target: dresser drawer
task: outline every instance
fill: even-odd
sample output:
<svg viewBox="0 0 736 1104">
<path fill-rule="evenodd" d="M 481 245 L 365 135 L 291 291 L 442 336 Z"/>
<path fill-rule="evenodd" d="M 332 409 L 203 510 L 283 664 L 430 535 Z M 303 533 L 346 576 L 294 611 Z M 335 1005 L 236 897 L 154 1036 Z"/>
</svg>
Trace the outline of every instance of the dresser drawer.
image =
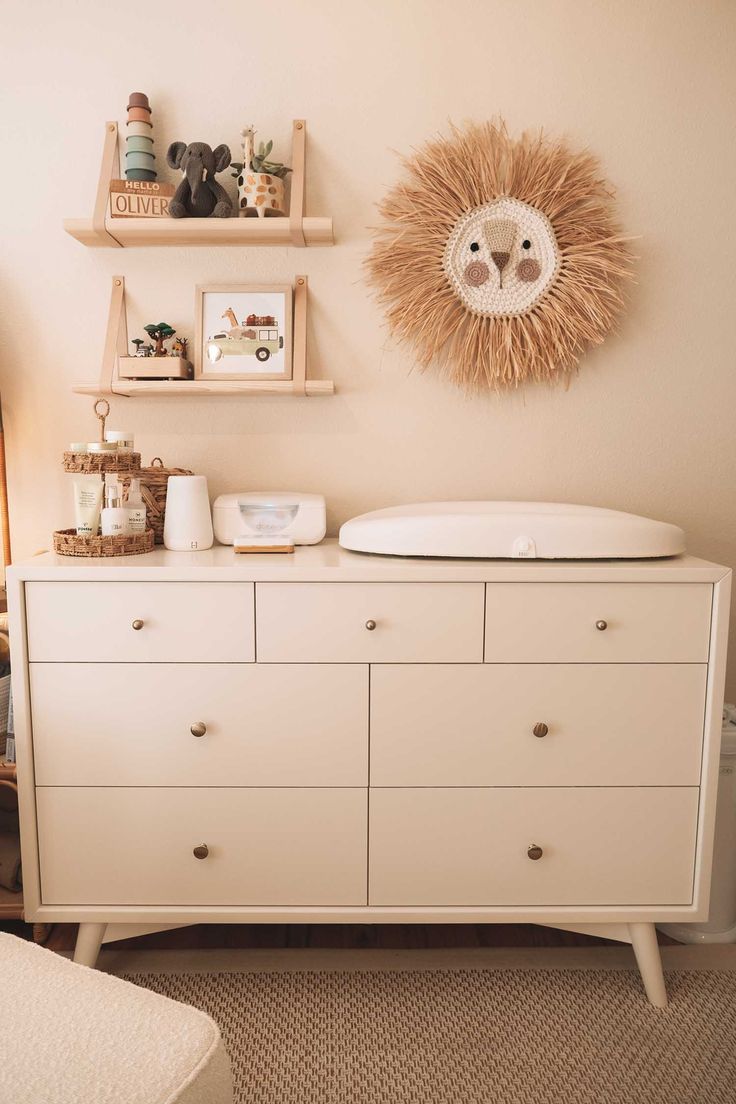
<svg viewBox="0 0 736 1104">
<path fill-rule="evenodd" d="M 100 664 L 34 663 L 30 668 L 36 784 L 49 786 L 366 786 L 368 745 L 368 670 L 366 666 L 219 664 Z"/>
<path fill-rule="evenodd" d="M 254 660 L 253 583 L 28 582 L 25 587 L 29 661 L 69 662 L 249 662 Z"/>
<path fill-rule="evenodd" d="M 705 663 L 708 659 L 712 592 L 711 584 L 605 583 L 503 583 L 488 584 L 486 594 L 485 660 L 492 663 L 563 662 L 645 662 Z"/>
<path fill-rule="evenodd" d="M 370 794 L 370 865 L 369 904 L 377 906 L 488 906 L 687 905 L 692 900 L 698 788 L 438 789 L 371 789 Z M 542 848 L 542 857 L 533 862 L 526 853 L 532 844 Z"/>
<path fill-rule="evenodd" d="M 700 779 L 707 667 L 693 664 L 573 664 L 410 665 L 376 665 L 371 671 L 371 785 L 378 786 L 555 786 L 698 785 Z"/>
<path fill-rule="evenodd" d="M 221 789 L 38 788 L 37 801 L 42 903 L 46 904 L 187 905 L 366 905 L 366 834 L 367 804 L 366 789 Z M 206 844 L 209 854 L 201 860 L 194 856 L 193 848 Z"/>
<path fill-rule="evenodd" d="M 256 586 L 258 660 L 264 662 L 481 662 L 483 652 L 483 583 L 306 583 L 263 583 Z"/>
</svg>

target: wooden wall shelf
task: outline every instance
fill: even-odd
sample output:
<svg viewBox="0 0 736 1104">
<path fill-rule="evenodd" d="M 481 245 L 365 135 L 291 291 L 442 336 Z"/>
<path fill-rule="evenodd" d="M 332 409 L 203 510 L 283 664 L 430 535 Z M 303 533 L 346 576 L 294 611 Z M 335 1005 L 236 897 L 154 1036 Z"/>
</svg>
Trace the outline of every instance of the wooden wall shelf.
<svg viewBox="0 0 736 1104">
<path fill-rule="evenodd" d="M 335 393 L 334 381 L 308 379 L 306 339 L 308 290 L 308 278 L 304 275 L 295 277 L 294 300 L 292 373 L 292 380 L 172 380 L 166 381 L 121 379 L 118 374 L 118 356 L 129 354 L 124 276 L 112 277 L 112 290 L 100 379 L 98 383 L 74 383 L 71 388 L 75 393 L 102 396 L 114 395 L 124 397 L 185 396 L 206 397 L 212 395 L 242 395 L 269 394 L 296 397 L 330 395 Z"/>
<path fill-rule="evenodd" d="M 118 146 L 118 127 L 116 121 L 106 123 L 102 160 L 93 217 L 89 219 L 68 219 L 63 222 L 64 230 L 85 246 L 95 248 L 130 248 L 156 246 L 314 246 L 335 244 L 331 217 L 305 217 L 306 120 L 298 119 L 293 122 L 291 193 L 289 216 L 281 218 L 148 218 L 112 218 L 108 212 L 110 181 L 121 176 Z"/>
<path fill-rule="evenodd" d="M 72 392 L 88 395 L 110 394 L 123 397 L 182 396 L 204 397 L 215 395 L 271 394 L 295 396 L 295 391 L 292 381 L 204 381 L 200 380 L 178 381 L 152 381 L 114 380 L 109 389 L 103 392 L 99 385 L 81 384 L 72 384 Z M 335 382 L 328 380 L 306 380 L 302 394 L 308 396 L 331 395 L 335 393 Z"/>
<path fill-rule="evenodd" d="M 106 226 L 115 238 L 114 243 L 100 236 L 94 227 L 93 220 L 64 220 L 63 225 L 65 231 L 85 246 L 95 248 L 118 246 L 129 248 L 156 246 L 293 246 L 289 218 L 167 219 L 124 218 L 106 221 Z M 325 217 L 303 218 L 301 223 L 305 246 L 333 245 L 332 219 Z"/>
</svg>

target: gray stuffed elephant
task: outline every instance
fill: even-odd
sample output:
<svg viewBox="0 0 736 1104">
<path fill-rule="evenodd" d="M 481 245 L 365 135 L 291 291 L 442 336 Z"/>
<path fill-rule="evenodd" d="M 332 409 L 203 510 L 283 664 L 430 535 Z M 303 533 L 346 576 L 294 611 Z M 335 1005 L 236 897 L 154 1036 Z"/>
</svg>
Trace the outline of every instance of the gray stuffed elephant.
<svg viewBox="0 0 736 1104">
<path fill-rule="evenodd" d="M 221 144 L 213 151 L 208 144 L 200 142 L 188 144 L 174 141 L 167 151 L 167 161 L 170 167 L 181 170 L 185 175 L 169 204 L 169 214 L 173 217 L 230 217 L 233 213 L 233 204 L 222 185 L 215 180 L 215 174 L 223 171 L 230 165 L 231 153 L 227 145 Z"/>
</svg>

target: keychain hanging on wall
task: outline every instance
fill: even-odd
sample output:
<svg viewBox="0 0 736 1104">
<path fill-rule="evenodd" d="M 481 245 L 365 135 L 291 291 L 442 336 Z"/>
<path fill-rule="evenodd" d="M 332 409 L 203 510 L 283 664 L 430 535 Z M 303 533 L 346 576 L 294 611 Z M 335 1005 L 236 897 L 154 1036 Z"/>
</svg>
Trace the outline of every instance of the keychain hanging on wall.
<svg viewBox="0 0 736 1104">
<path fill-rule="evenodd" d="M 540 135 L 510 138 L 504 123 L 486 123 L 453 130 L 450 138 L 433 140 L 404 161 L 406 175 L 388 193 L 378 208 L 384 219 L 367 262 L 369 278 L 386 310 L 391 333 L 412 344 L 422 369 L 434 365 L 467 389 L 516 387 L 528 380 L 558 381 L 569 378 L 586 348 L 602 343 L 623 307 L 622 284 L 631 277 L 632 258 L 614 217 L 611 188 L 603 181 L 598 160 L 588 152 L 573 153 L 565 144 Z"/>
</svg>

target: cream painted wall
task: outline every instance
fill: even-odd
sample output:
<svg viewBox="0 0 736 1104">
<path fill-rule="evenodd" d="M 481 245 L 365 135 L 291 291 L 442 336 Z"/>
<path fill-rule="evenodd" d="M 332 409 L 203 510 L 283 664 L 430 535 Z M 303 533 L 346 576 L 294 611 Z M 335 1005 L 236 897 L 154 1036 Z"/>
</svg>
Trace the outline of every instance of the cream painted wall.
<svg viewBox="0 0 736 1104">
<path fill-rule="evenodd" d="M 736 106 L 736 9 L 730 0 L 460 0 L 453 4 L 414 0 L 275 0 L 258 6 L 235 0 L 147 0 L 27 0 L 4 10 L 0 63 L 3 108 L 0 121 L 6 176 L 0 184 L 0 383 L 6 427 L 15 558 L 49 545 L 49 531 L 70 521 L 71 491 L 60 469 L 60 453 L 68 441 L 92 434 L 91 400 L 71 394 L 71 381 L 96 377 L 104 334 L 110 276 L 124 273 L 132 302 L 132 325 L 161 317 L 190 333 L 196 282 L 285 281 L 301 270 L 309 274 L 312 294 L 310 353 L 314 374 L 336 379 L 338 396 L 332 399 L 114 400 L 112 425 L 133 429 L 146 461 L 155 454 L 208 475 L 212 494 L 244 488 L 295 488 L 327 494 L 333 531 L 347 516 L 382 505 L 428 498 L 481 497 L 573 500 L 648 514 L 686 527 L 691 551 L 731 564 L 736 563 L 736 381 L 733 332 L 736 307 L 733 119 Z M 399 172 L 393 150 L 405 151 L 454 121 L 503 114 L 513 130 L 542 125 L 596 151 L 617 189 L 623 223 L 639 240 L 638 284 L 619 334 L 586 359 L 570 390 L 469 398 L 433 377 L 413 372 L 410 356 L 390 341 L 360 278 L 376 201 Z M 237 143 L 240 126 L 252 120 L 287 153 L 292 117 L 309 119 L 308 212 L 333 214 L 338 244 L 329 250 L 87 250 L 61 232 L 61 218 L 91 216 L 105 118 L 124 120 L 128 92 L 141 89 L 152 98 L 159 167 L 170 139 Z M 13 179 L 6 173 L 10 156 L 22 165 Z"/>
</svg>

